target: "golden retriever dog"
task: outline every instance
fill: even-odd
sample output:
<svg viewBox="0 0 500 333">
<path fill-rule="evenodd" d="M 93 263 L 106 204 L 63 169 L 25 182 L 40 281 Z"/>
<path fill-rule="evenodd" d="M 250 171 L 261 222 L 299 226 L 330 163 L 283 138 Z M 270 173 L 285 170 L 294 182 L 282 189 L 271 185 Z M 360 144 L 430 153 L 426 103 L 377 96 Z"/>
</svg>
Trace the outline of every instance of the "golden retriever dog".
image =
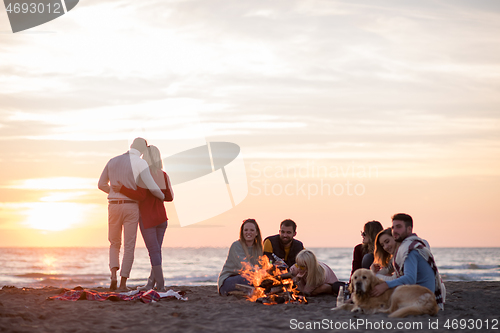
<svg viewBox="0 0 500 333">
<path fill-rule="evenodd" d="M 436 315 L 439 310 L 434 294 L 427 288 L 417 285 L 403 285 L 386 291 L 381 295 L 373 298 L 370 294 L 373 288 L 384 281 L 376 277 L 374 273 L 367 269 L 357 269 L 351 277 L 351 281 L 349 288 L 352 298 L 353 304 L 345 304 L 333 310 L 350 310 L 355 313 L 359 311 L 369 314 L 380 312 L 385 313 L 389 313 L 389 317 L 405 317 L 409 315 L 418 315 L 425 314 Z"/>
</svg>

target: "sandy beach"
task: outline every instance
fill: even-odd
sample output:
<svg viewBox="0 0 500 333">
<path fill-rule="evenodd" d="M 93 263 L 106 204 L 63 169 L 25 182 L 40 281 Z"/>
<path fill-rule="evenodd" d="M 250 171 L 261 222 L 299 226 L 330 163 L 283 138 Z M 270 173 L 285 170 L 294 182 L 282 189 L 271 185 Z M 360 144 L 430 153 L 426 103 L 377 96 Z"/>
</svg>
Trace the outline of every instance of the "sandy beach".
<svg viewBox="0 0 500 333">
<path fill-rule="evenodd" d="M 264 332 L 307 331 L 311 328 L 320 331 L 345 331 L 354 332 L 377 331 L 424 331 L 443 332 L 452 331 L 454 326 L 460 330 L 460 323 L 469 326 L 468 331 L 476 331 L 481 323 L 482 330 L 499 331 L 500 327 L 500 282 L 446 282 L 447 292 L 446 309 L 434 317 L 428 315 L 401 319 L 390 319 L 384 314 L 369 315 L 330 311 L 335 304 L 335 298 L 331 296 L 310 297 L 308 304 L 284 304 L 268 306 L 258 303 L 253 303 L 236 296 L 223 297 L 218 295 L 215 286 L 199 286 L 191 287 L 175 286 L 169 287 L 176 291 L 185 291 L 189 301 L 173 299 L 163 299 L 157 303 L 146 304 L 139 301 L 94 301 L 82 300 L 74 302 L 46 299 L 59 294 L 65 289 L 49 287 L 39 289 L 4 287 L 0 292 L 0 332 L 107 332 L 111 331 L 132 332 Z M 95 291 L 109 291 L 98 287 Z M 449 327 L 445 326 L 448 321 Z"/>
</svg>

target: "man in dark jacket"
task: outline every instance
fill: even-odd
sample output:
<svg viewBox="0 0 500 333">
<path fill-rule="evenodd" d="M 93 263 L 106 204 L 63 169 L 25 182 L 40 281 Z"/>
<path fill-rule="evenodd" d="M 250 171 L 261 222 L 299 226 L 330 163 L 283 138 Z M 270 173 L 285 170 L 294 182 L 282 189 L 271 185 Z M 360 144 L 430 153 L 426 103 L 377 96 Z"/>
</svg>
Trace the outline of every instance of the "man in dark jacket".
<svg viewBox="0 0 500 333">
<path fill-rule="evenodd" d="M 304 248 L 302 242 L 295 239 L 294 238 L 296 234 L 296 224 L 292 219 L 287 219 L 281 222 L 279 234 L 267 237 L 264 241 L 264 253 L 268 256 L 270 260 L 274 260 L 272 256 L 273 252 L 278 257 L 284 260 L 290 268 L 295 262 L 296 255 Z"/>
</svg>

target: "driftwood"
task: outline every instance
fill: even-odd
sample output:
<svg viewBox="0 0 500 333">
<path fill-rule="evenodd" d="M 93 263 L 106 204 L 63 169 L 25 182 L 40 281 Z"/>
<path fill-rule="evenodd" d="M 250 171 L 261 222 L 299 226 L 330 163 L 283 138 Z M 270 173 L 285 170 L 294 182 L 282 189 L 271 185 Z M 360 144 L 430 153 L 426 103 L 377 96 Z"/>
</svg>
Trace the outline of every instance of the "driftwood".
<svg viewBox="0 0 500 333">
<path fill-rule="evenodd" d="M 253 286 L 251 286 L 240 284 L 236 284 L 235 286 L 237 290 L 245 293 L 245 294 L 250 296 L 251 295 L 254 293 L 255 289 Z"/>
</svg>

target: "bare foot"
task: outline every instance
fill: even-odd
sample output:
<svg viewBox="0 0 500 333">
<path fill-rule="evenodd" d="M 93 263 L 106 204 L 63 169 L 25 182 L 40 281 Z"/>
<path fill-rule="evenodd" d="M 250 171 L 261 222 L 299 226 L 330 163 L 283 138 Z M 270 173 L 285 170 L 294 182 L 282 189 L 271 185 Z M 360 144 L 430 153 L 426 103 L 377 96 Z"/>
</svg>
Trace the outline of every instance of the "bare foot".
<svg viewBox="0 0 500 333">
<path fill-rule="evenodd" d="M 108 288 L 112 291 L 113 291 L 117 290 L 117 280 L 111 280 L 110 288 Z"/>
<path fill-rule="evenodd" d="M 133 289 L 126 287 L 128 286 L 121 286 L 116 290 L 119 292 L 127 292 L 132 290 Z"/>
</svg>

